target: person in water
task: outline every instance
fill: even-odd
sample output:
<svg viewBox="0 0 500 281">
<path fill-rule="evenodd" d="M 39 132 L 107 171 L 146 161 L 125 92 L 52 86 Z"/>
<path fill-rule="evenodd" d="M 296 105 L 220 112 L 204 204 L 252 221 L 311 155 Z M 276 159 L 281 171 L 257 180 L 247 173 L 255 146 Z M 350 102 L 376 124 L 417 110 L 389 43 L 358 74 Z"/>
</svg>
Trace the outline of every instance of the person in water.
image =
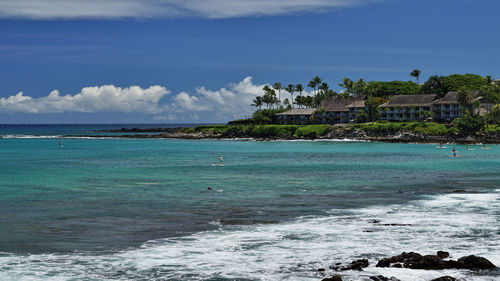
<svg viewBox="0 0 500 281">
<path fill-rule="evenodd" d="M 218 156 L 219 164 L 220 165 L 222 166 L 223 164 L 223 159 L 221 155 Z"/>
<path fill-rule="evenodd" d="M 455 146 L 452 151 L 453 152 L 453 156 L 456 157 L 456 151 Z"/>
</svg>

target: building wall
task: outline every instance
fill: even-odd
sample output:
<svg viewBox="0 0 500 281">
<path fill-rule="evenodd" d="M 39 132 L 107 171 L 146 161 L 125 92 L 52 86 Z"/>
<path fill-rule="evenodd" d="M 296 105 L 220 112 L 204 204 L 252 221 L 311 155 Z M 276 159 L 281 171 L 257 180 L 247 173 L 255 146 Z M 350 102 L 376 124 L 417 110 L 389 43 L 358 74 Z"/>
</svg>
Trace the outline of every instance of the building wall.
<svg viewBox="0 0 500 281">
<path fill-rule="evenodd" d="M 278 123 L 282 125 L 306 125 L 311 123 L 310 119 L 311 115 L 278 115 Z"/>
</svg>

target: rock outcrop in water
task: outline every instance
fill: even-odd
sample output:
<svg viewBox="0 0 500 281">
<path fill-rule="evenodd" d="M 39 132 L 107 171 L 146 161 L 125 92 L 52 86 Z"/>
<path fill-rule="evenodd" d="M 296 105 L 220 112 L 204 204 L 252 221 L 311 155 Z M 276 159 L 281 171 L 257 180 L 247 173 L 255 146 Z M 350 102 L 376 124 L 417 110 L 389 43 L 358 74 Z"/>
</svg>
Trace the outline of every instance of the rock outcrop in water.
<svg viewBox="0 0 500 281">
<path fill-rule="evenodd" d="M 452 260 L 443 260 L 450 255 L 446 252 L 440 251 L 435 255 L 426 255 L 422 256 L 421 254 L 413 252 L 408 253 L 404 252 L 402 254 L 388 258 L 384 258 L 378 261 L 376 267 L 401 267 L 415 269 L 435 270 L 448 269 L 467 269 L 471 270 L 480 269 L 496 269 L 495 265 L 485 258 L 472 255 L 459 258 L 458 261 Z"/>
<path fill-rule="evenodd" d="M 349 264 L 345 265 L 343 265 L 340 263 L 331 266 L 328 268 L 338 271 L 355 270 L 362 271 L 363 268 L 368 267 L 369 263 L 367 259 L 359 259 L 353 261 Z"/>
<path fill-rule="evenodd" d="M 445 143 L 449 142 L 454 143 L 500 143 L 500 133 L 481 135 L 460 135 L 456 134 L 446 135 L 426 135 L 422 133 L 401 131 L 399 132 L 382 132 L 365 130 L 357 128 L 351 128 L 348 126 L 330 126 L 325 134 L 311 136 L 309 135 L 298 137 L 280 133 L 271 133 L 253 134 L 251 130 L 246 130 L 242 129 L 237 126 L 223 126 L 221 127 L 207 128 L 198 130 L 194 128 L 125 128 L 109 130 L 101 130 L 96 132 L 103 133 L 125 133 L 122 135 L 99 135 L 99 137 L 141 138 L 170 138 L 193 139 L 209 139 L 232 138 L 252 138 L 262 140 L 291 139 L 349 139 L 373 141 L 406 143 L 407 142 L 430 143 Z M 81 135 L 83 137 L 96 136 L 94 135 Z"/>
<path fill-rule="evenodd" d="M 457 279 L 453 277 L 449 276 L 444 276 L 437 278 L 430 281 L 456 281 Z"/>
<path fill-rule="evenodd" d="M 343 281 L 343 280 L 340 275 L 334 275 L 334 276 L 322 279 L 322 281 Z"/>
<path fill-rule="evenodd" d="M 374 281 L 400 281 L 400 280 L 394 277 L 387 277 L 380 275 L 376 276 L 370 276 L 369 278 Z"/>
</svg>

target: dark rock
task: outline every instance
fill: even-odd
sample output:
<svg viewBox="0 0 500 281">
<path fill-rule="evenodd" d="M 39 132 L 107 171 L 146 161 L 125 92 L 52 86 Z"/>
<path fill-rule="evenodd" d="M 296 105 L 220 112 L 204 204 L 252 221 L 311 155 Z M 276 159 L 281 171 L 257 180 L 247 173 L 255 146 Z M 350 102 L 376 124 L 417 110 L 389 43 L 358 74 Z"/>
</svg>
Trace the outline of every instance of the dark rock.
<svg viewBox="0 0 500 281">
<path fill-rule="evenodd" d="M 408 253 L 404 252 L 400 255 L 391 257 L 392 258 L 384 258 L 378 261 L 376 267 L 390 267 L 391 263 L 397 263 L 410 264 L 419 262 L 422 258 L 420 254 L 412 252 Z"/>
<path fill-rule="evenodd" d="M 453 277 L 447 276 L 443 276 L 432 280 L 430 281 L 456 281 L 457 279 Z"/>
<path fill-rule="evenodd" d="M 381 222 L 381 221 L 377 219 L 373 219 L 368 221 L 371 223 L 376 224 L 377 224 Z"/>
<path fill-rule="evenodd" d="M 445 267 L 445 263 L 437 256 L 431 255 L 427 255 L 420 258 L 409 260 L 408 261 L 404 263 L 404 267 L 414 269 L 418 269 L 437 270 L 444 269 Z"/>
<path fill-rule="evenodd" d="M 444 259 L 448 257 L 449 257 L 449 253 L 445 251 L 437 251 L 437 255 L 440 259 Z"/>
<path fill-rule="evenodd" d="M 497 267 L 489 261 L 485 258 L 473 255 L 469 255 L 469 256 L 462 257 L 458 259 L 458 263 L 459 262 L 463 263 L 465 269 L 493 269 Z"/>
<path fill-rule="evenodd" d="M 390 278 L 380 275 L 376 276 L 370 276 L 369 278 L 374 281 L 400 281 L 400 280 L 394 277 L 390 277 Z"/>
<path fill-rule="evenodd" d="M 368 267 L 369 263 L 367 259 L 359 259 L 351 262 L 351 266 L 358 266 L 358 265 L 362 267 L 363 268 Z"/>
<path fill-rule="evenodd" d="M 334 270 L 337 271 L 356 270 L 360 271 L 364 270 L 361 268 L 364 268 L 368 266 L 368 264 L 369 264 L 367 259 L 358 259 L 360 260 L 355 260 L 350 263 L 349 265 L 343 266 L 342 267 L 341 263 L 338 263 L 329 267 L 329 268 Z"/>
<path fill-rule="evenodd" d="M 322 272 L 326 271 L 325 270 L 324 268 L 320 268 L 318 269 L 317 270 L 317 271 Z"/>
<path fill-rule="evenodd" d="M 402 268 L 403 267 L 401 263 L 396 263 L 394 264 L 390 267 L 398 268 Z"/>
<path fill-rule="evenodd" d="M 343 281 L 340 275 L 334 275 L 334 276 L 327 278 L 322 279 L 322 281 Z"/>
<path fill-rule="evenodd" d="M 379 260 L 377 264 L 376 263 L 376 267 L 390 267 L 391 263 L 391 258 L 384 258 L 380 260 Z"/>
<path fill-rule="evenodd" d="M 463 262 L 461 262 L 453 260 L 448 260 L 450 261 L 444 261 L 445 267 L 445 268 L 450 269 L 460 269 L 465 268 Z"/>
</svg>

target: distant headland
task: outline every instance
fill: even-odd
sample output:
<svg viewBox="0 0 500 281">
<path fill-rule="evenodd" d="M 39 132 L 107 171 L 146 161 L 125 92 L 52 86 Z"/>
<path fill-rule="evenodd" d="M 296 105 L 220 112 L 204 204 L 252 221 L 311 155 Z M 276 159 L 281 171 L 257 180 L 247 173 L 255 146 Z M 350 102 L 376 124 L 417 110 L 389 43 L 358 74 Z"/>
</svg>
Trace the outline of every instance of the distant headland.
<svg viewBox="0 0 500 281">
<path fill-rule="evenodd" d="M 345 139 L 392 142 L 475 143 L 500 143 L 500 80 L 473 74 L 454 74 L 447 76 L 432 76 L 423 84 L 418 83 L 421 71 L 416 69 L 409 74 L 417 81 L 372 81 L 366 82 L 362 79 L 355 81 L 345 77 L 338 85 L 345 90 L 341 93 L 336 93 L 317 75 L 307 85 L 313 90 L 307 95 L 302 95 L 305 90 L 303 84 L 290 84 L 283 88 L 279 82 L 263 87 L 263 95 L 255 98 L 252 103 L 257 109 L 250 118 L 230 121 L 227 125 L 212 125 L 182 128 L 123 129 L 106 131 L 114 133 L 112 137 L 117 137 L 116 133 L 127 133 L 119 137 L 134 138 L 182 138 L 193 139 L 216 138 L 249 138 L 261 140 L 290 139 Z"/>
</svg>

